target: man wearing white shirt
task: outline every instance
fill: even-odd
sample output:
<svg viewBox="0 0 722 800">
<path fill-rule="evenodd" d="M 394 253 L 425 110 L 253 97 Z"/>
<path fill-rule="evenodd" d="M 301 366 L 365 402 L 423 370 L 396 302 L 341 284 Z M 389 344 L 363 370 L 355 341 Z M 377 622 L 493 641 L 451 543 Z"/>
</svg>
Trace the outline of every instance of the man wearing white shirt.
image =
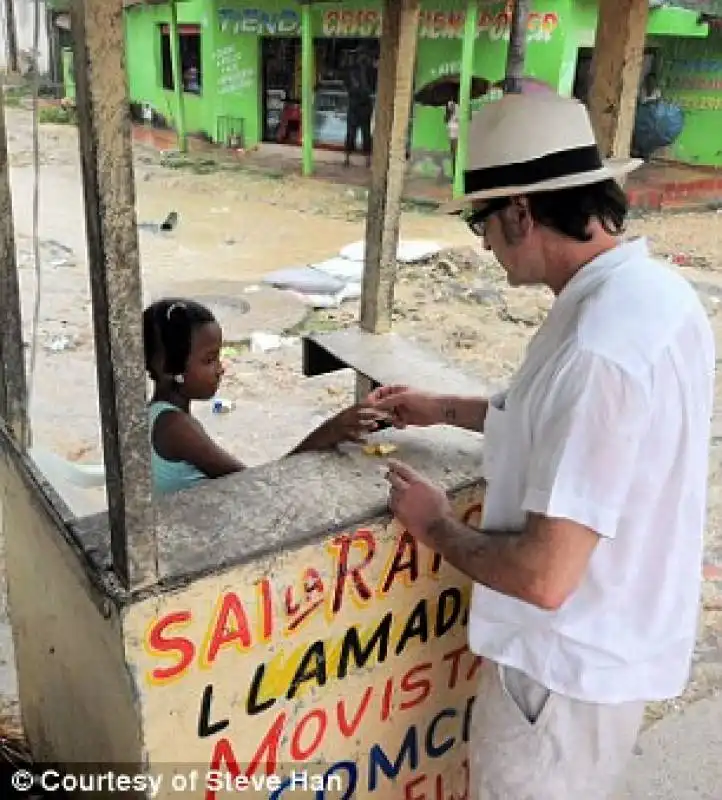
<svg viewBox="0 0 722 800">
<path fill-rule="evenodd" d="M 634 160 L 602 162 L 584 105 L 554 96 L 510 95 L 478 112 L 471 124 L 465 198 L 449 210 L 468 209 L 467 222 L 499 260 L 511 285 L 546 285 L 556 299 L 505 393 L 489 399 L 434 396 L 405 387 L 382 387 L 370 397 L 375 406 L 392 412 L 396 426 L 450 424 L 483 432 L 486 492 L 481 532 L 456 522 L 445 494 L 401 462 L 389 464 L 390 508 L 408 531 L 474 580 L 469 627 L 470 648 L 485 659 L 469 745 L 474 800 L 601 800 L 612 795 L 641 727 L 645 702 L 679 696 L 688 680 L 698 617 L 715 360 L 713 333 L 701 303 L 686 280 L 650 256 L 645 240 L 621 241 L 628 201 L 616 180 L 639 164 Z"/>
</svg>

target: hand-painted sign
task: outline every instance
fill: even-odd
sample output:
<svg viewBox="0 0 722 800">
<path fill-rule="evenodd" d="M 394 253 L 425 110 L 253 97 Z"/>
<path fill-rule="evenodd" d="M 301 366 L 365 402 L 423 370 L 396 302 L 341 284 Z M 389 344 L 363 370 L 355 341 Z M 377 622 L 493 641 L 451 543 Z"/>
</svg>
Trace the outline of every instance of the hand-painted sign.
<svg viewBox="0 0 722 800">
<path fill-rule="evenodd" d="M 722 58 L 709 56 L 701 58 L 676 58 L 670 61 L 664 73 L 664 97 L 672 100 L 684 109 L 695 110 L 719 110 L 722 106 L 722 99 L 718 94 L 722 88 Z"/>
<path fill-rule="evenodd" d="M 381 35 L 382 16 L 380 11 L 365 9 L 359 10 L 326 10 L 323 15 L 323 35 L 327 37 L 376 37 Z M 462 39 L 466 15 L 461 11 L 427 10 L 420 13 L 419 26 L 419 37 L 425 39 Z M 511 12 L 503 10 L 492 12 L 480 10 L 477 27 L 477 37 L 486 36 L 493 41 L 508 39 L 511 25 Z M 559 24 L 559 15 L 553 11 L 529 13 L 527 41 L 549 42 Z"/>
<path fill-rule="evenodd" d="M 276 12 L 272 12 L 257 8 L 218 8 L 218 17 L 221 32 L 230 32 L 238 34 L 255 34 L 263 36 L 275 35 L 282 36 L 288 36 L 297 35 L 300 30 L 300 18 L 298 12 L 292 9 L 286 9 Z"/>
<path fill-rule="evenodd" d="M 279 555 L 272 565 L 250 565 L 159 600 L 155 597 L 130 625 L 146 643 L 135 669 L 144 712 L 144 743 L 150 766 L 171 762 L 207 765 L 209 773 L 226 775 L 247 785 L 263 776 L 277 778 L 276 787 L 264 797 L 288 800 L 302 788 L 301 797 L 333 798 L 375 797 L 379 800 L 468 797 L 468 768 L 465 752 L 480 661 L 465 644 L 471 586 L 459 573 L 393 523 L 389 526 L 374 524 L 331 537 L 326 543 Z M 481 509 L 477 493 L 469 490 L 455 500 L 458 516 L 476 525 Z M 197 796 L 212 800 L 221 796 L 215 784 Z M 297 786 L 300 772 L 307 776 L 306 786 Z"/>
<path fill-rule="evenodd" d="M 296 10 L 289 8 L 274 12 L 256 8 L 237 8 L 226 7 L 218 9 L 218 17 L 221 31 L 239 34 L 254 34 L 264 36 L 297 36 L 300 31 L 300 16 Z M 340 10 L 333 9 L 323 11 L 322 22 L 323 36 L 330 38 L 380 37 L 382 28 L 382 12 L 375 9 Z M 425 10 L 420 12 L 419 25 L 419 37 L 423 39 L 461 39 L 463 35 L 465 15 L 463 11 L 443 10 Z M 511 12 L 507 9 L 486 11 L 480 8 L 477 27 L 477 38 L 485 36 L 494 41 L 508 39 L 511 25 Z M 530 12 L 528 23 L 528 41 L 548 42 L 559 25 L 559 16 L 555 11 Z"/>
</svg>

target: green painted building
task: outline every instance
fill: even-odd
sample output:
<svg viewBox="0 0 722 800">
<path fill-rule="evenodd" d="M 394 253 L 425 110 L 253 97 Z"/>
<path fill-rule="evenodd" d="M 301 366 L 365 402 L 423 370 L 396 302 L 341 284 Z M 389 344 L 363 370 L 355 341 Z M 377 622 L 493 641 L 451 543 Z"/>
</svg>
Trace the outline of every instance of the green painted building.
<svg viewBox="0 0 722 800">
<path fill-rule="evenodd" d="M 177 4 L 181 50 L 200 64 L 201 90 L 185 93 L 186 128 L 193 133 L 202 133 L 215 140 L 223 139 L 225 130 L 241 128 L 245 146 L 278 139 L 278 125 L 284 104 L 301 100 L 301 8 L 291 0 L 270 0 L 254 3 L 243 0 L 187 0 Z M 345 136 L 345 93 L 342 82 L 343 72 L 363 50 L 376 56 L 381 26 L 380 2 L 349 0 L 343 3 L 322 3 L 311 8 L 311 22 L 314 45 L 314 142 L 316 146 L 341 147 Z M 132 99 L 161 114 L 174 126 L 175 107 L 170 78 L 170 51 L 168 39 L 169 8 L 138 6 L 127 12 L 128 72 Z M 432 0 L 423 4 L 418 46 L 416 81 L 417 88 L 444 74 L 460 71 L 465 1 Z M 570 16 L 571 0 L 538 0 L 529 22 L 527 73 L 557 87 L 565 64 L 565 22 Z M 502 3 L 480 8 L 474 57 L 474 73 L 494 81 L 503 78 L 510 19 Z M 447 153 L 448 145 L 442 109 L 418 106 L 414 108 L 412 149 L 417 153 Z"/>
<path fill-rule="evenodd" d="M 381 2 L 366 0 L 314 4 L 305 14 L 301 5 L 291 0 L 177 0 L 177 26 L 168 4 L 137 4 L 126 9 L 127 66 L 131 99 L 138 117 L 176 127 L 179 105 L 174 89 L 174 59 L 182 79 L 182 103 L 187 133 L 202 135 L 216 142 L 248 147 L 264 142 L 300 143 L 302 133 L 299 121 L 303 84 L 302 34 L 310 44 L 313 146 L 341 149 L 345 136 L 346 95 L 343 83 L 343 73 L 360 60 L 377 58 L 381 23 Z M 663 7 L 650 9 L 645 70 L 657 74 L 663 93 L 686 107 L 685 129 L 669 155 L 691 163 L 722 165 L 722 148 L 714 141 L 722 127 L 722 34 L 693 11 Z M 594 40 L 597 11 L 596 0 L 535 0 L 529 21 L 526 74 L 550 85 L 561 94 L 584 96 Z M 415 78 L 417 89 L 441 75 L 460 72 L 467 2 L 463 0 L 423 0 Z M 497 82 L 504 74 L 510 15 L 505 4 L 480 0 L 473 56 L 473 74 Z M 442 167 L 448 171 L 448 143 L 442 109 L 416 105 L 413 110 L 412 145 L 414 168 L 432 174 Z M 177 50 L 174 54 L 171 30 L 179 32 Z"/>
<path fill-rule="evenodd" d="M 685 111 L 685 127 L 679 138 L 668 150 L 668 156 L 675 160 L 692 164 L 722 166 L 722 25 L 712 22 L 709 37 L 702 39 L 681 39 L 670 41 L 663 50 L 660 73 L 660 85 L 663 96 L 679 104 Z"/>
</svg>

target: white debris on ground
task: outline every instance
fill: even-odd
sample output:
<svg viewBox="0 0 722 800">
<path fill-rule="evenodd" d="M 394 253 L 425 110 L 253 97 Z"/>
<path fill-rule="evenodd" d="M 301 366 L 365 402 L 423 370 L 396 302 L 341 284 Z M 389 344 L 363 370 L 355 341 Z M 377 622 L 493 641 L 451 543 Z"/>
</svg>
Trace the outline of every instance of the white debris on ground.
<svg viewBox="0 0 722 800">
<path fill-rule="evenodd" d="M 339 308 L 344 301 L 360 299 L 364 270 L 365 242 L 358 241 L 342 248 L 339 254 L 325 261 L 314 263 L 310 265 L 277 270 L 264 277 L 264 283 L 293 293 L 314 309 Z M 426 262 L 443 251 L 443 246 L 433 241 L 401 239 L 397 248 L 397 262 L 403 265 Z"/>
</svg>

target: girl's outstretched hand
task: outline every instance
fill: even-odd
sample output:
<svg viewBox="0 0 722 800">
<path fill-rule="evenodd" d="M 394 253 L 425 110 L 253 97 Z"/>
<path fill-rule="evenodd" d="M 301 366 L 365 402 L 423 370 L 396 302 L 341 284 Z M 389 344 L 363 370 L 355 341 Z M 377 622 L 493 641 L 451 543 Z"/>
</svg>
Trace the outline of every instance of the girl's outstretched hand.
<svg viewBox="0 0 722 800">
<path fill-rule="evenodd" d="M 368 434 L 377 430 L 379 422 L 388 418 L 388 413 L 367 405 L 359 404 L 347 408 L 329 420 L 319 429 L 319 433 L 323 432 L 323 437 L 327 442 L 326 446 L 330 447 L 345 441 L 357 442 L 361 443 L 365 441 Z"/>
<path fill-rule="evenodd" d="M 367 404 L 358 404 L 345 409 L 324 423 L 303 440 L 290 454 L 330 449 L 343 442 L 352 442 L 363 443 L 367 435 L 376 430 L 379 422 L 390 418 L 390 414 L 386 411 L 374 408 Z"/>
</svg>

